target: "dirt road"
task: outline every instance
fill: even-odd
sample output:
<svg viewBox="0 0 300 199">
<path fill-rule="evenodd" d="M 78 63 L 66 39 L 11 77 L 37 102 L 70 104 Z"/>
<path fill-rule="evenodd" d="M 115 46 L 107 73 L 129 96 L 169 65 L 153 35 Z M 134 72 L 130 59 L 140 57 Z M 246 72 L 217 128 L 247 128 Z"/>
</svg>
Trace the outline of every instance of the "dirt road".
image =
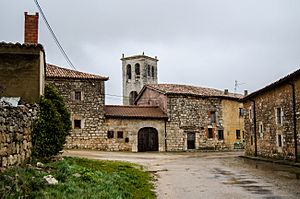
<svg viewBox="0 0 300 199">
<path fill-rule="evenodd" d="M 244 159 L 237 157 L 243 153 L 236 152 L 216 153 L 218 152 L 206 153 L 191 153 L 187 152 L 181 153 L 136 153 L 114 152 L 84 151 L 66 151 L 63 155 L 72 156 L 76 156 L 96 159 L 117 160 L 133 162 L 144 165 L 146 168 L 157 176 L 156 189 L 157 195 L 159 199 L 208 198 L 224 198 L 222 199 L 245 198 L 300 198 L 300 168 L 298 168 Z"/>
</svg>

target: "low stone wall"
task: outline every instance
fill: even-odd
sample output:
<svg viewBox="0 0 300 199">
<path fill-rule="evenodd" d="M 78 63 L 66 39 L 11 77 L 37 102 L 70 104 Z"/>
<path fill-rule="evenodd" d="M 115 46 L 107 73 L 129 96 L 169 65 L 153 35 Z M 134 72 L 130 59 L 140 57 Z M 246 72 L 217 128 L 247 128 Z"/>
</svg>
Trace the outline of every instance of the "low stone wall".
<svg viewBox="0 0 300 199">
<path fill-rule="evenodd" d="M 37 113 L 37 105 L 25 105 L 27 106 L 9 107 L 0 107 L 0 168 L 7 168 L 7 167 L 19 165 L 29 160 L 31 156 L 31 152 L 32 144 L 31 139 L 32 125 Z"/>
</svg>

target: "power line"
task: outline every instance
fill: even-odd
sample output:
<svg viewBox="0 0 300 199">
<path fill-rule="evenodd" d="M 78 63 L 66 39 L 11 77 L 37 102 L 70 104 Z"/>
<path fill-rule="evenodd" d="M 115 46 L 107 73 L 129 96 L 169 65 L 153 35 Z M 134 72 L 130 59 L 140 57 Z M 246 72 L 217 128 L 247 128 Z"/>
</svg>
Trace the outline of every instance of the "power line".
<svg viewBox="0 0 300 199">
<path fill-rule="evenodd" d="M 50 25 L 42 9 L 37 0 L 34 0 L 35 3 L 37 7 L 40 12 L 45 23 L 53 38 L 56 44 L 60 50 L 62 54 L 70 66 L 77 71 L 77 70 L 70 59 L 66 52 L 60 43 L 56 35 Z"/>
</svg>

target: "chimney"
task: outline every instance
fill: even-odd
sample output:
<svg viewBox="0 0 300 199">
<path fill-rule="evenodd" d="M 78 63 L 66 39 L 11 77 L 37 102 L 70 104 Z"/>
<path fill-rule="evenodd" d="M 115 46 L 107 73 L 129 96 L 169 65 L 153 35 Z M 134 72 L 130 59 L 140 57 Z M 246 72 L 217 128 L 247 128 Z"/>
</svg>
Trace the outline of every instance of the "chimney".
<svg viewBox="0 0 300 199">
<path fill-rule="evenodd" d="M 228 89 L 225 89 L 224 91 L 224 95 L 228 95 L 229 92 Z"/>
<path fill-rule="evenodd" d="M 244 96 L 247 96 L 248 94 L 248 90 L 244 90 Z"/>
<path fill-rule="evenodd" d="M 38 23 L 39 15 L 40 14 L 36 13 L 32 15 L 31 15 L 26 12 L 23 14 L 25 15 L 24 38 L 24 43 L 33 43 L 37 44 L 38 42 Z"/>
</svg>

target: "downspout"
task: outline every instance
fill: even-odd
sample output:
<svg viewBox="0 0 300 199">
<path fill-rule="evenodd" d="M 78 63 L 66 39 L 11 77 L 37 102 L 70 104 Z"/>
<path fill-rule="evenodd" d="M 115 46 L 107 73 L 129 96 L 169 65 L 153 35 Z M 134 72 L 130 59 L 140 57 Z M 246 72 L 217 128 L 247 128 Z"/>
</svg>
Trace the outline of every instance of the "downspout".
<svg viewBox="0 0 300 199">
<path fill-rule="evenodd" d="M 254 100 L 250 100 L 253 102 L 253 115 L 254 129 L 254 137 L 255 151 L 255 158 L 257 155 L 257 137 L 256 122 L 256 105 Z"/>
<path fill-rule="evenodd" d="M 165 152 L 167 152 L 167 126 L 166 128 L 167 124 L 167 119 L 165 119 Z"/>
<path fill-rule="evenodd" d="M 298 152 L 297 147 L 298 149 L 297 142 L 297 127 L 296 112 L 296 102 L 295 89 L 295 85 L 294 83 L 290 83 L 288 84 L 292 86 L 292 90 L 293 104 L 293 120 L 294 136 L 295 152 L 295 162 L 298 162 Z"/>
</svg>

